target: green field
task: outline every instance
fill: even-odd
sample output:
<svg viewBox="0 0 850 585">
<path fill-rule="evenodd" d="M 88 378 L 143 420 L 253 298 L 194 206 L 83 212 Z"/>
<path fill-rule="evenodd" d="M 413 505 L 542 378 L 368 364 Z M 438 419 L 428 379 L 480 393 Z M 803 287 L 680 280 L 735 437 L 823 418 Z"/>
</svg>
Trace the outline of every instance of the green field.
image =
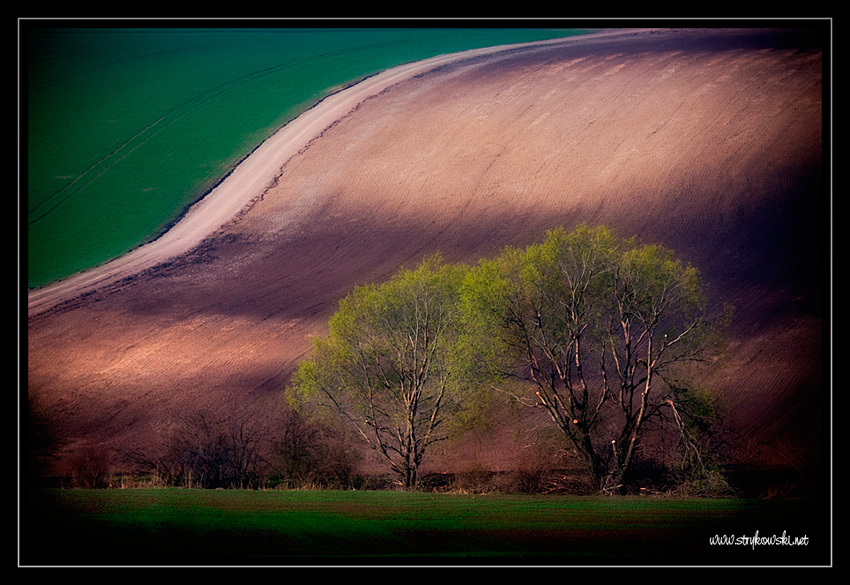
<svg viewBox="0 0 850 585">
<path fill-rule="evenodd" d="M 156 489 L 128 489 L 124 490 L 55 490 L 35 502 L 36 513 L 22 515 L 21 564 L 148 565 L 263 565 L 416 564 L 439 565 L 544 564 L 627 565 L 822 564 L 828 561 L 828 533 L 810 519 L 824 516 L 802 501 L 544 496 L 470 495 L 381 491 L 263 491 Z M 806 545 L 711 546 L 712 535 L 770 536 L 784 533 L 791 537 L 808 536 Z"/>
<path fill-rule="evenodd" d="M 28 287 L 38 287 L 122 254 L 162 232 L 242 159 L 277 129 L 333 91 L 369 75 L 403 63 L 472 48 L 566 36 L 581 31 L 560 29 L 362 28 L 248 28 L 190 29 L 170 28 L 48 28 L 37 24 L 24 28 L 22 36 L 22 133 L 25 143 Z"/>
</svg>

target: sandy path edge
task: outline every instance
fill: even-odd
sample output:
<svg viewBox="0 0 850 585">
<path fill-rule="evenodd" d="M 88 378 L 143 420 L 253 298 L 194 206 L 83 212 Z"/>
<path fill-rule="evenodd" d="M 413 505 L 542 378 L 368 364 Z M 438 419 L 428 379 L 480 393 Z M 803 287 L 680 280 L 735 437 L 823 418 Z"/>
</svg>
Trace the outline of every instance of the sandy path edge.
<svg viewBox="0 0 850 585">
<path fill-rule="evenodd" d="M 74 298 L 133 275 L 191 250 L 217 229 L 239 214 L 252 200 L 267 190 L 276 179 L 285 163 L 324 131 L 367 99 L 398 83 L 437 67 L 467 59 L 494 54 L 505 51 L 557 43 L 582 41 L 607 36 L 645 32 L 656 29 L 614 29 L 605 31 L 532 42 L 493 46 L 442 55 L 402 65 L 379 73 L 329 96 L 278 130 L 247 157 L 217 186 L 190 208 L 178 222 L 158 238 L 106 263 L 28 292 L 28 316 L 32 317 Z"/>
</svg>

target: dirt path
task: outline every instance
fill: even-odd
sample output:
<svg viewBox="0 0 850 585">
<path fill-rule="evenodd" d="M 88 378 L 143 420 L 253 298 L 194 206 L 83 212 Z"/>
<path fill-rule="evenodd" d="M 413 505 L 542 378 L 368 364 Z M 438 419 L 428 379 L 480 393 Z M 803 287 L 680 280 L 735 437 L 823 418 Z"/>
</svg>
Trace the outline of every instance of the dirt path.
<svg viewBox="0 0 850 585">
<path fill-rule="evenodd" d="M 283 405 L 281 390 L 340 300 L 356 284 L 377 281 L 437 250 L 449 261 L 473 262 L 510 244 L 523 245 L 540 239 L 547 228 L 606 222 L 623 234 L 665 244 L 702 269 L 717 302 L 728 301 L 738 307 L 730 365 L 712 381 L 726 393 L 735 435 L 744 446 L 817 428 L 824 391 L 821 348 L 824 261 L 822 147 L 822 52 L 810 37 L 789 31 L 703 30 L 628 31 L 550 43 L 526 50 L 487 55 L 402 68 L 335 95 L 270 141 L 167 237 L 107 267 L 39 295 L 28 322 L 28 389 L 67 442 L 68 459 L 88 451 L 119 453 L 158 445 L 180 413 L 206 412 L 229 418 L 245 412 L 275 428 Z M 522 457 L 509 423 L 498 437 L 476 437 L 433 458 L 434 465 L 510 465 Z"/>
<path fill-rule="evenodd" d="M 110 262 L 42 288 L 28 292 L 28 313 L 34 315 L 74 297 L 92 292 L 100 287 L 131 276 L 191 250 L 221 226 L 238 215 L 243 208 L 273 185 L 279 176 L 283 165 L 335 123 L 365 100 L 378 94 L 389 87 L 427 71 L 460 60 L 473 58 L 512 49 L 563 42 L 557 40 L 497 47 L 490 47 L 440 56 L 403 65 L 368 78 L 329 97 L 288 124 L 263 143 L 241 163 L 210 193 L 187 211 L 183 218 L 167 232 L 154 241 Z M 624 33 L 620 31 L 607 31 L 593 36 L 606 37 Z"/>
</svg>

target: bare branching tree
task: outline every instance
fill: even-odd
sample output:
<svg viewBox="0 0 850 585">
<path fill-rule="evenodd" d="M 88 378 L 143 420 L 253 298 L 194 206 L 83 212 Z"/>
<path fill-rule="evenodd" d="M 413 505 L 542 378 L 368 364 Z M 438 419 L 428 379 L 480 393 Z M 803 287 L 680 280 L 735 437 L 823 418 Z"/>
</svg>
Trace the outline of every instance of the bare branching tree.
<svg viewBox="0 0 850 585">
<path fill-rule="evenodd" d="M 162 437 L 162 444 L 151 453 L 134 452 L 128 456 L 141 470 L 153 472 L 164 485 L 173 486 L 209 488 L 245 488 L 256 487 L 262 475 L 264 434 L 251 417 L 216 418 L 206 413 L 198 412 L 179 419 Z"/>
</svg>

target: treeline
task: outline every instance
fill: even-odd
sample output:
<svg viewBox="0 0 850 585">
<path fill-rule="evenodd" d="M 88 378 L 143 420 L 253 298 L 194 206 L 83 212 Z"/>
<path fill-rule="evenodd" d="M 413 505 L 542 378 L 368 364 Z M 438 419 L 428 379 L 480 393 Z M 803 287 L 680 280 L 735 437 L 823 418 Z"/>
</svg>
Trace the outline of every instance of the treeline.
<svg viewBox="0 0 850 585">
<path fill-rule="evenodd" d="M 413 269 L 402 269 L 387 282 L 358 287 L 343 299 L 329 323 L 329 334 L 316 339 L 312 355 L 301 363 L 283 394 L 290 405 L 270 429 L 257 425 L 251 417 L 217 420 L 202 412 L 186 416 L 160 432 L 160 444 L 148 453 L 136 452 L 120 456 L 159 485 L 209 488 L 306 487 L 353 487 L 369 484 L 357 472 L 360 452 L 351 437 L 378 456 L 392 480 L 405 489 L 420 489 L 437 481 L 420 473 L 433 446 L 478 426 L 494 423 L 491 405 L 504 400 L 545 413 L 556 438 L 544 465 L 526 465 L 511 475 L 464 471 L 450 481 L 517 491 L 581 490 L 620 493 L 649 490 L 687 489 L 696 493 L 718 493 L 728 489 L 719 465 L 717 430 L 723 423 L 722 405 L 703 381 L 723 365 L 723 329 L 730 315 L 721 303 L 711 302 L 698 270 L 663 247 L 620 238 L 610 228 L 581 226 L 573 231 L 552 230 L 543 241 L 523 249 L 509 247 L 473 266 L 448 264 L 437 254 Z M 78 482 L 96 486 L 106 482 L 96 450 L 76 463 Z"/>
<path fill-rule="evenodd" d="M 311 420 L 294 410 L 284 409 L 271 427 L 252 415 L 223 419 L 207 413 L 195 413 L 163 424 L 153 445 L 147 449 L 127 452 L 105 445 L 90 445 L 79 449 L 69 458 L 62 474 L 51 474 L 49 464 L 65 443 L 50 432 L 48 425 L 39 424 L 31 437 L 38 437 L 38 445 L 30 443 L 29 473 L 31 486 L 96 489 L 152 487 L 168 487 L 206 489 L 395 489 L 398 483 L 393 474 L 369 474 L 360 470 L 365 454 L 356 439 L 341 429 L 320 421 Z M 594 490 L 580 469 L 558 467 L 569 463 L 537 450 L 514 470 L 495 471 L 479 464 L 468 465 L 451 473 L 427 473 L 419 480 L 418 489 L 467 493 L 589 493 Z"/>
<path fill-rule="evenodd" d="M 65 442 L 52 431 L 46 417 L 38 414 L 32 417 L 34 424 L 29 434 L 25 474 L 32 485 L 92 488 L 108 488 L 145 486 L 213 489 L 306 488 L 350 488 L 360 481 L 356 472 L 362 456 L 342 434 L 328 426 L 307 420 L 296 412 L 284 409 L 271 425 L 252 415 L 222 417 L 206 412 L 197 412 L 162 423 L 146 448 L 127 451 L 108 445 L 89 445 L 75 448 L 71 454 L 64 454 Z M 51 467 L 61 453 L 63 463 L 58 474 Z"/>
<path fill-rule="evenodd" d="M 311 419 L 295 411 L 283 409 L 270 426 L 251 415 L 224 420 L 202 412 L 179 418 L 162 427 L 155 444 L 147 450 L 126 452 L 101 445 L 90 445 L 75 452 L 61 474 L 55 474 L 49 467 L 65 444 L 40 410 L 30 416 L 32 424 L 25 442 L 27 457 L 22 459 L 24 477 L 30 487 L 99 488 L 171 487 L 205 489 L 397 489 L 398 483 L 394 474 L 369 474 L 362 471 L 364 452 L 346 430 Z M 810 485 L 811 467 L 817 464 L 809 447 L 788 444 L 785 451 L 793 465 L 766 467 L 756 464 L 717 465 L 713 473 L 695 477 L 668 459 L 664 464 L 658 455 L 664 448 L 655 449 L 656 457 L 644 457 L 635 467 L 630 493 L 699 496 L 797 497 L 811 495 L 816 486 Z M 538 435 L 539 448 L 525 449 L 515 468 L 498 471 L 479 463 L 465 463 L 449 473 L 425 472 L 416 487 L 421 490 L 462 493 L 593 494 L 598 490 L 573 455 L 557 449 Z"/>
</svg>

